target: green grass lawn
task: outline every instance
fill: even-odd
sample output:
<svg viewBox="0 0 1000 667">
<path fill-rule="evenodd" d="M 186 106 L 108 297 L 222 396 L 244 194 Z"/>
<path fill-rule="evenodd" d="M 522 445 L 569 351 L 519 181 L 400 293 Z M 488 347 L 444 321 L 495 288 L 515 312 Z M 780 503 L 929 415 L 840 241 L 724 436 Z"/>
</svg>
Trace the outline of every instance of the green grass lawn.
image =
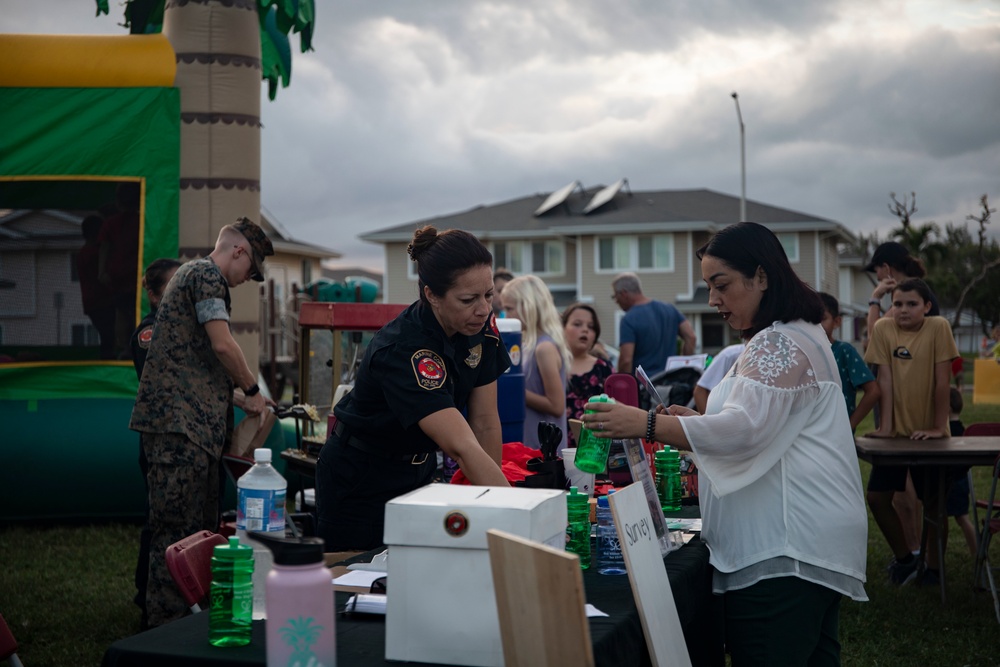
<svg viewBox="0 0 1000 667">
<path fill-rule="evenodd" d="M 133 573 L 138 547 L 139 525 L 112 523 L 98 525 L 19 525 L 0 527 L 0 609 L 21 645 L 19 655 L 28 667 L 89 667 L 99 665 L 105 649 L 114 641 L 139 631 L 139 610 L 133 603 Z M 885 567 L 892 556 L 876 526 L 869 520 L 867 603 L 842 602 L 841 633 L 844 665 L 880 667 L 911 667 L 942 666 L 997 667 L 1000 663 L 1000 630 L 989 593 L 972 590 L 972 559 L 959 531 L 952 522 L 946 560 L 949 604 L 942 606 L 937 588 L 893 587 L 886 583 Z M 967 424 L 979 421 L 1000 421 L 1000 406 L 972 406 L 969 394 L 963 420 Z M 984 498 L 989 491 L 989 468 L 974 469 L 976 497 Z M 859 435 L 872 430 L 871 416 L 858 429 Z M 870 466 L 861 462 L 862 477 L 866 482 Z"/>
</svg>

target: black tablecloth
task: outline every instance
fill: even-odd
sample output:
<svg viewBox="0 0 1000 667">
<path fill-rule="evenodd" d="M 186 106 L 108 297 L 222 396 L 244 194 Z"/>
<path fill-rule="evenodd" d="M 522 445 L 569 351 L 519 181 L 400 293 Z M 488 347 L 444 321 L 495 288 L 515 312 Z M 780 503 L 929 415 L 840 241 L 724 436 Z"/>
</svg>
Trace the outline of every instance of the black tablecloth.
<svg viewBox="0 0 1000 667">
<path fill-rule="evenodd" d="M 232 665 L 260 666 L 266 664 L 264 620 L 253 623 L 251 644 L 243 647 L 215 648 L 208 643 L 208 612 L 203 612 L 113 643 L 104 656 L 103 667 L 201 667 Z M 711 592 L 711 571 L 706 544 L 696 539 L 665 557 L 666 568 L 693 666 L 720 666 L 724 664 L 721 606 Z M 587 601 L 610 616 L 590 618 L 590 628 L 596 665 L 631 667 L 650 664 L 639 617 L 627 575 L 607 576 L 590 569 L 583 574 Z M 385 617 L 340 614 L 336 617 L 338 667 L 364 667 L 389 664 L 385 659 Z M 350 594 L 338 592 L 336 596 L 337 609 L 343 609 Z"/>
</svg>

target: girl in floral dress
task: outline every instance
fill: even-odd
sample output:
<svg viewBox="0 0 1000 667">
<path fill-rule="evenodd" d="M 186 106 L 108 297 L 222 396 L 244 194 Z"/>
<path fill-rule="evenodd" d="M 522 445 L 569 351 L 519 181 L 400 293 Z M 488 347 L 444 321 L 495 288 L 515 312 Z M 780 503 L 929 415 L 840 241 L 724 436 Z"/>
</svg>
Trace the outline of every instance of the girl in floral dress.
<svg viewBox="0 0 1000 667">
<path fill-rule="evenodd" d="M 567 381 L 566 404 L 568 419 L 580 419 L 583 414 L 585 405 L 591 397 L 603 393 L 606 378 L 614 372 L 610 364 L 605 360 L 593 354 L 593 348 L 600 336 L 601 328 L 595 309 L 589 304 L 575 303 L 563 310 L 562 319 L 566 343 L 572 355 Z M 568 437 L 568 447 L 577 447 L 571 430 Z"/>
</svg>

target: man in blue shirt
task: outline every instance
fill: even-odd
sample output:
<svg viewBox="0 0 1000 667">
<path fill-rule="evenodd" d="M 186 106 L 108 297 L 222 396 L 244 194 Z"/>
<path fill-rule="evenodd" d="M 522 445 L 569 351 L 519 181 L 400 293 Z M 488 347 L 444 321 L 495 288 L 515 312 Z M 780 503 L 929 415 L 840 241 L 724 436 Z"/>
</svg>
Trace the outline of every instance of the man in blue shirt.
<svg viewBox="0 0 1000 667">
<path fill-rule="evenodd" d="M 665 369 L 668 358 L 676 354 L 678 335 L 683 339 L 682 355 L 695 354 L 696 335 L 690 322 L 672 305 L 651 299 L 643 294 L 639 277 L 633 273 L 621 273 L 612 281 L 613 298 L 626 314 L 621 320 L 619 335 L 620 354 L 617 368 L 618 372 L 632 374 L 637 366 L 641 365 L 650 375 Z"/>
</svg>

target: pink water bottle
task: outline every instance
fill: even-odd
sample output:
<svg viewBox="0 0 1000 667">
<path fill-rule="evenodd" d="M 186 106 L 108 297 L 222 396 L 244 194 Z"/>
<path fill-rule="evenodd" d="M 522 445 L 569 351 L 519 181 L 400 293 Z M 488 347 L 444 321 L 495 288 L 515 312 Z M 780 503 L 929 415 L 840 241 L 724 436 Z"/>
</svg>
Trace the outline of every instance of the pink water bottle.
<svg viewBox="0 0 1000 667">
<path fill-rule="evenodd" d="M 251 533 L 249 537 L 262 543 L 273 551 L 274 565 L 266 581 L 266 650 L 268 667 L 336 667 L 336 644 L 333 588 L 330 571 L 323 564 L 324 541 L 319 538 L 280 538 L 264 533 Z"/>
</svg>

